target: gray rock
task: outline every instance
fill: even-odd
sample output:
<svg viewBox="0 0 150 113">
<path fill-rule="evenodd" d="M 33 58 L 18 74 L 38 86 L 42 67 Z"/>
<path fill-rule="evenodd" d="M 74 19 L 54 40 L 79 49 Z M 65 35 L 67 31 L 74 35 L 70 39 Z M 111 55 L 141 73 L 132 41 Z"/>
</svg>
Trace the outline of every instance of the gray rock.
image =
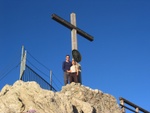
<svg viewBox="0 0 150 113">
<path fill-rule="evenodd" d="M 25 82 L 18 80 L 20 81 L 17 81 L 11 86 L 8 85 L 4 86 L 0 93 L 0 113 L 121 113 L 121 110 L 118 105 L 116 99 L 112 96 L 108 94 L 106 94 L 99 90 L 98 89 L 94 90 L 88 87 L 86 87 L 77 83 L 72 83 L 62 87 L 62 90 L 59 92 L 55 92 L 43 89 L 35 82 Z"/>
</svg>

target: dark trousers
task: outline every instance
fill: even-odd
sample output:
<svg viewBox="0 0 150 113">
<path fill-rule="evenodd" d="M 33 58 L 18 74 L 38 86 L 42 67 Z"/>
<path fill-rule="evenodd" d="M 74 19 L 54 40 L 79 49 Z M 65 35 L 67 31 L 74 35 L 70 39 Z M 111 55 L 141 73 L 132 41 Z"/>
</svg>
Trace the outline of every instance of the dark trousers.
<svg viewBox="0 0 150 113">
<path fill-rule="evenodd" d="M 78 83 L 78 77 L 76 76 L 78 76 L 76 72 L 74 73 L 70 73 L 70 83 L 73 82 Z"/>
<path fill-rule="evenodd" d="M 78 83 L 82 84 L 81 72 L 79 70 L 78 74 L 77 79 L 78 77 Z"/>
<path fill-rule="evenodd" d="M 65 85 L 68 84 L 70 73 L 66 72 L 64 72 L 64 83 Z"/>
</svg>

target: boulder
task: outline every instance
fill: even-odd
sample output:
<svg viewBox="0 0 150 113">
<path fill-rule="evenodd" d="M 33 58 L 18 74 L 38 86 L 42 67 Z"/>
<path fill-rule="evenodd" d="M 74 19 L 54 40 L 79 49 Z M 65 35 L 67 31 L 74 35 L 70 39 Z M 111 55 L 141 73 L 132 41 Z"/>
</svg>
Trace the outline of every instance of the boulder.
<svg viewBox="0 0 150 113">
<path fill-rule="evenodd" d="M 82 85 L 78 83 L 72 83 L 62 87 L 62 90 L 58 92 L 54 92 L 49 90 L 42 89 L 39 84 L 33 81 L 29 82 L 24 82 L 20 80 L 17 80 L 12 86 L 8 85 L 4 86 L 0 93 L 0 113 L 122 113 L 116 100 L 112 95 L 106 94 L 99 90 L 98 89 L 94 90 L 88 87 Z"/>
</svg>

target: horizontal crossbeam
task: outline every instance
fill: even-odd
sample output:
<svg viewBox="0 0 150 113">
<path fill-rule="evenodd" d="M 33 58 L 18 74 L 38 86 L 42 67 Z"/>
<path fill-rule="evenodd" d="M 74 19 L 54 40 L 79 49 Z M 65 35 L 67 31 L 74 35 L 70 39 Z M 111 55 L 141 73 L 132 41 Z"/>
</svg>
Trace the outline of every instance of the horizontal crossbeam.
<svg viewBox="0 0 150 113">
<path fill-rule="evenodd" d="M 95 39 L 93 37 L 82 30 L 68 22 L 57 15 L 56 14 L 52 14 L 52 19 L 53 19 L 63 25 L 71 30 L 74 29 L 76 29 L 78 34 L 84 37 L 90 41 L 93 41 Z"/>
</svg>

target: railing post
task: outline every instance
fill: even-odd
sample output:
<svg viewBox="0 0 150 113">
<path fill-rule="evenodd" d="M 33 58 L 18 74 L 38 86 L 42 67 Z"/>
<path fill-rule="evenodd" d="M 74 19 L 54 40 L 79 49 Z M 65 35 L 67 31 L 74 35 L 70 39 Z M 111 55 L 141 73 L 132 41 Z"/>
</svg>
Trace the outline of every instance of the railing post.
<svg viewBox="0 0 150 113">
<path fill-rule="evenodd" d="M 50 70 L 50 90 L 52 90 L 52 70 Z"/>
<path fill-rule="evenodd" d="M 26 67 L 26 60 L 27 52 L 28 51 L 24 50 L 24 46 L 22 46 L 21 60 L 20 69 L 20 76 L 19 80 L 21 80 Z"/>
<path fill-rule="evenodd" d="M 138 107 L 135 109 L 136 113 L 139 113 L 139 108 Z"/>
<path fill-rule="evenodd" d="M 122 113 L 125 113 L 125 107 L 123 107 L 124 105 L 124 100 L 122 99 L 120 99 L 120 103 L 122 106 L 121 107 Z"/>
</svg>

